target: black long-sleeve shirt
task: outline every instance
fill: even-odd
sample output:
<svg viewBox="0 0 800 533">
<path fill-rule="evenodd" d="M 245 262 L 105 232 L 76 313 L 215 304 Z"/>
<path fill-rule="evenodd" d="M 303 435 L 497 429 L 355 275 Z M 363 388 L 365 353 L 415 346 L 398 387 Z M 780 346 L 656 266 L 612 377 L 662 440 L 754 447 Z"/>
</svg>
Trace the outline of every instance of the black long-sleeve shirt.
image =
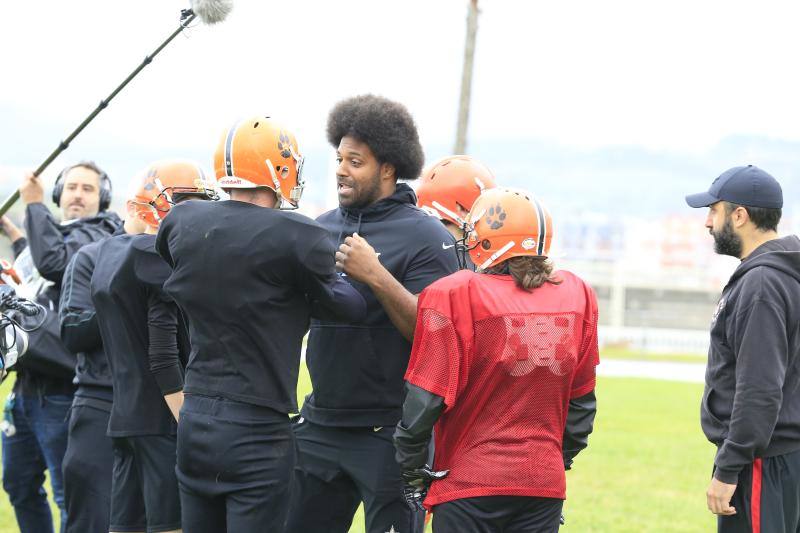
<svg viewBox="0 0 800 533">
<path fill-rule="evenodd" d="M 163 284 L 170 274 L 170 267 L 154 252 L 155 235 L 118 235 L 108 239 L 100 245 L 100 250 L 91 283 L 92 299 L 97 312 L 97 319 L 111 370 L 114 394 L 108 434 L 114 436 L 165 434 L 173 433 L 176 428 L 175 421 L 164 400 L 163 395 L 182 389 L 183 372 L 188 354 L 188 339 L 176 306 L 163 291 Z"/>
<path fill-rule="evenodd" d="M 297 412 L 296 390 L 302 342 L 312 314 L 332 320 L 351 321 L 363 319 L 366 306 L 360 294 L 335 273 L 334 247 L 325 230 L 312 220 L 298 214 L 236 201 L 217 202 L 187 202 L 174 206 L 159 228 L 157 251 L 174 267 L 165 289 L 185 313 L 189 324 L 192 343 L 192 356 L 186 371 L 185 392 L 207 395 L 268 407 L 283 413 Z"/>
</svg>

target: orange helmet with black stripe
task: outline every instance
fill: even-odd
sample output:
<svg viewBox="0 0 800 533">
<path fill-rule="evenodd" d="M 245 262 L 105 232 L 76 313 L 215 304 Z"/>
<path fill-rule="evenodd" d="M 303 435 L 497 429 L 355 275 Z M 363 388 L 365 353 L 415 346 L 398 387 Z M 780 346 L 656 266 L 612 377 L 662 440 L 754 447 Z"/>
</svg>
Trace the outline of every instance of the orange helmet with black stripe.
<svg viewBox="0 0 800 533">
<path fill-rule="evenodd" d="M 467 242 L 471 258 L 479 272 L 516 256 L 529 256 L 548 257 L 553 237 L 553 224 L 551 215 L 538 199 L 526 191 L 499 187 L 483 192 L 474 203 L 468 217 L 469 231 Z"/>
<path fill-rule="evenodd" d="M 469 156 L 463 155 L 454 155 L 439 160 L 424 171 L 420 179 L 420 184 L 417 189 L 418 207 L 443 221 L 450 222 L 459 227 L 463 226 L 465 216 L 470 210 L 474 202 L 483 191 L 496 187 L 494 175 L 486 166 Z"/>
<path fill-rule="evenodd" d="M 136 216 L 152 227 L 158 227 L 161 221 L 168 213 L 174 204 L 184 199 L 195 198 L 210 200 L 217 200 L 218 196 L 213 182 L 209 181 L 202 169 L 197 163 L 191 161 L 174 159 L 155 162 L 148 166 L 135 181 L 136 188 L 130 200 L 134 202 Z"/>
<path fill-rule="evenodd" d="M 278 199 L 278 206 L 292 209 L 297 208 L 305 184 L 302 175 L 303 158 L 300 154 L 295 136 L 287 129 L 269 117 L 261 116 L 253 116 L 238 122 L 223 132 L 214 156 L 215 173 L 219 187 L 225 190 L 240 188 L 245 189 L 265 187 L 274 191 Z"/>
</svg>

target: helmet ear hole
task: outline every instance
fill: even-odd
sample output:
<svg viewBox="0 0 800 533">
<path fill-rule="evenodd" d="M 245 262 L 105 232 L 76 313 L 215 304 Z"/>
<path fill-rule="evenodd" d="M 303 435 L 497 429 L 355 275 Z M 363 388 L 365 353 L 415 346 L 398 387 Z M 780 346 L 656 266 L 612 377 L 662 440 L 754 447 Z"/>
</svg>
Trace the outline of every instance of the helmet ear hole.
<svg viewBox="0 0 800 533">
<path fill-rule="evenodd" d="M 484 239 L 481 243 L 482 248 L 485 250 L 489 250 L 491 247 L 491 243 L 489 239 Z"/>
</svg>

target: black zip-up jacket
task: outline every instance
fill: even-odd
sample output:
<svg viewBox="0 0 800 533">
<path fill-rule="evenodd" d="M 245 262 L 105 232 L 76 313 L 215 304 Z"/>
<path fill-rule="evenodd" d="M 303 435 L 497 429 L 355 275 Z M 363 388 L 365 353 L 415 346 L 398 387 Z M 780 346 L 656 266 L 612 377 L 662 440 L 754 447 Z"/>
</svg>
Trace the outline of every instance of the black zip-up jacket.
<svg viewBox="0 0 800 533">
<path fill-rule="evenodd" d="M 91 281 L 102 241 L 98 241 L 85 246 L 78 251 L 70 262 L 63 278 L 59 314 L 61 339 L 66 347 L 77 356 L 74 384 L 79 387 L 75 395 L 99 399 L 111 402 L 113 398 L 112 380 L 107 358 L 103 346 L 95 309 L 91 297 Z"/>
<path fill-rule="evenodd" d="M 27 237 L 13 243 L 14 255 L 18 260 L 15 266 L 21 275 L 20 268 L 26 262 L 35 268 L 43 280 L 35 300 L 49 310 L 43 326 L 31 333 L 28 352 L 14 367 L 18 374 L 15 390 L 22 394 L 71 394 L 75 389 L 72 381 L 75 374 L 76 357 L 61 343 L 58 310 L 62 278 L 69 262 L 78 250 L 88 244 L 114 233 L 123 224 L 115 212 L 107 212 L 65 223 L 58 223 L 47 207 L 40 202 L 27 205 L 24 225 Z"/>
<path fill-rule="evenodd" d="M 701 410 L 701 424 L 706 437 L 718 447 L 715 462 L 715 478 L 726 483 L 737 483 L 739 472 L 756 458 L 781 455 L 800 449 L 800 239 L 795 235 L 769 241 L 756 249 L 737 268 L 724 289 L 712 322 L 706 381 Z"/>
<path fill-rule="evenodd" d="M 349 324 L 320 320 L 312 320 L 306 356 L 314 392 L 307 397 L 301 413 L 307 420 L 321 425 L 359 427 L 395 425 L 400 419 L 404 395 L 404 376 L 412 346 L 395 327 L 371 290 L 364 284 L 349 280 L 365 299 L 367 306 L 367 318 L 361 322 Z M 454 238 L 436 218 L 428 215 L 416 207 L 416 197 L 410 186 L 400 183 L 393 195 L 361 210 L 340 208 L 321 215 L 317 220 L 338 243 L 355 232 L 366 239 L 379 255 L 380 262 L 410 293 L 417 294 L 438 279 L 458 270 Z"/>
</svg>

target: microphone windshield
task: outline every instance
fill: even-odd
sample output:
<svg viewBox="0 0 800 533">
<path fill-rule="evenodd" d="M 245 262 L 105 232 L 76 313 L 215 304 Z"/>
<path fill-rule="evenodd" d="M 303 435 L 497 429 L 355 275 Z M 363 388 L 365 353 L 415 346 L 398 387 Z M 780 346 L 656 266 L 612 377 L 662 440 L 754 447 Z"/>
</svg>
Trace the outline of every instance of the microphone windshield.
<svg viewBox="0 0 800 533">
<path fill-rule="evenodd" d="M 215 24 L 224 20 L 233 8 L 232 0 L 191 0 L 191 7 L 194 13 L 206 24 Z"/>
</svg>

